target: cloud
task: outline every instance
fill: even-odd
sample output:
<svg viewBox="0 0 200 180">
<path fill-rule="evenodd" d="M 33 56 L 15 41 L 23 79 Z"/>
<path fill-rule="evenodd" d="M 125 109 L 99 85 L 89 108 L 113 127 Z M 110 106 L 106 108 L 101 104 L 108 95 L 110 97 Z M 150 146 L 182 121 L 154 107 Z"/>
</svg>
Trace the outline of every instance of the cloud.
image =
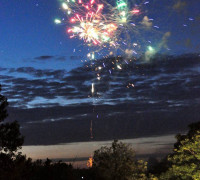
<svg viewBox="0 0 200 180">
<path fill-rule="evenodd" d="M 90 120 L 93 119 L 93 128 L 94 140 L 105 140 L 129 138 L 143 137 L 165 135 L 173 133 L 182 132 L 186 129 L 188 124 L 199 120 L 200 114 L 198 110 L 200 106 L 183 108 L 178 111 L 159 111 L 159 112 L 151 110 L 147 104 L 140 107 L 136 104 L 132 103 L 121 103 L 117 105 L 104 105 L 98 106 L 95 110 L 99 113 L 99 118 L 92 112 L 93 106 L 85 104 L 76 106 L 58 107 L 60 106 L 43 108 L 25 109 L 9 108 L 9 119 L 15 118 L 19 121 L 22 127 L 21 131 L 26 136 L 25 143 L 27 145 L 46 145 L 72 142 L 89 141 L 90 139 Z M 107 114 L 111 112 L 119 112 L 123 112 L 120 114 L 115 114 L 108 116 Z M 154 104 L 153 107 L 159 109 L 160 107 Z M 143 112 L 139 113 L 140 109 L 145 109 Z M 44 121 L 45 119 L 49 119 L 49 121 Z M 87 115 L 82 116 L 83 113 Z M 38 116 L 39 113 L 41 117 Z"/>
<path fill-rule="evenodd" d="M 168 48 L 167 44 L 168 40 L 171 35 L 171 32 L 167 32 L 163 35 L 161 43 L 159 45 L 159 50 L 164 47 L 165 48 L 167 49 Z"/>
<path fill-rule="evenodd" d="M 183 11 L 185 8 L 187 4 L 185 1 L 177 0 L 179 1 L 175 1 L 177 2 L 173 5 L 173 9 L 178 12 Z"/>
<path fill-rule="evenodd" d="M 116 139 L 148 136 L 166 134 L 173 132 L 182 131 L 191 122 L 199 120 L 200 114 L 198 110 L 200 107 L 200 87 L 199 83 L 200 79 L 199 71 L 200 67 L 200 56 L 189 54 L 175 57 L 171 56 L 166 56 L 157 54 L 147 62 L 143 61 L 133 61 L 125 63 L 123 58 L 118 59 L 120 64 L 122 64 L 122 69 L 112 69 L 115 65 L 112 64 L 113 58 L 104 59 L 96 61 L 95 64 L 99 68 L 104 62 L 105 68 L 98 69 L 94 72 L 91 67 L 86 64 L 82 67 L 76 68 L 70 71 L 47 69 L 43 70 L 30 67 L 23 67 L 4 70 L 0 77 L 2 85 L 3 94 L 8 97 L 10 103 L 9 114 L 9 120 L 18 120 L 22 126 L 22 131 L 26 138 L 26 144 L 52 144 L 77 141 L 86 141 L 90 139 L 90 121 L 93 120 L 94 135 L 95 140 Z M 88 97 L 91 97 L 91 81 L 95 86 L 95 90 L 94 99 Z M 101 72 L 101 81 L 97 80 L 95 74 Z M 163 37 L 163 41 L 169 37 L 170 33 L 166 33 Z M 130 84 L 134 84 L 134 86 L 126 87 Z M 108 72 L 111 68 L 112 73 Z"/>
<path fill-rule="evenodd" d="M 33 58 L 36 60 L 48 60 L 54 58 L 54 56 L 46 55 L 42 55 L 44 56 L 40 56 Z"/>
<path fill-rule="evenodd" d="M 4 68 L 0 67 L 0 71 L 6 71 L 7 69 L 8 68 Z"/>
<path fill-rule="evenodd" d="M 192 47 L 192 42 L 190 38 L 187 38 L 184 43 L 184 44 L 187 48 Z"/>
<path fill-rule="evenodd" d="M 33 61 L 45 61 L 50 60 L 65 61 L 66 60 L 66 56 L 54 56 L 48 55 L 45 55 L 41 56 L 35 57 Z"/>
<path fill-rule="evenodd" d="M 10 73 L 13 72 L 23 73 L 31 75 L 35 77 L 41 77 L 45 78 L 43 77 L 54 78 L 58 78 L 58 79 L 64 76 L 67 72 L 64 70 L 56 70 L 50 69 L 46 70 L 36 69 L 32 67 L 19 67 L 21 68 L 14 69 L 10 69 L 9 73 L 10 71 Z"/>
<path fill-rule="evenodd" d="M 148 61 L 163 48 L 168 49 L 168 45 L 167 47 L 168 40 L 171 35 L 171 32 L 166 32 L 163 36 L 161 41 L 156 48 L 154 48 L 150 46 L 148 48 L 146 51 L 144 57 L 145 55 L 145 60 Z"/>
<path fill-rule="evenodd" d="M 70 60 L 79 60 L 83 58 L 83 56 L 70 56 Z"/>
<path fill-rule="evenodd" d="M 147 16 L 144 16 L 143 20 L 142 20 L 141 24 L 147 27 L 148 28 L 152 27 L 152 23 Z"/>
<path fill-rule="evenodd" d="M 65 61 L 66 59 L 66 57 L 64 56 L 60 56 L 56 57 L 56 60 L 61 61 Z"/>
</svg>

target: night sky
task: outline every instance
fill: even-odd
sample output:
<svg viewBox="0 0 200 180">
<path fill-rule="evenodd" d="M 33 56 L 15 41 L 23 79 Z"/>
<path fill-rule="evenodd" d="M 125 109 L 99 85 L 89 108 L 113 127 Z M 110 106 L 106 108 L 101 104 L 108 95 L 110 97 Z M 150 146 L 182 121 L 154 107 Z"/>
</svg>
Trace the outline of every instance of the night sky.
<svg viewBox="0 0 200 180">
<path fill-rule="evenodd" d="M 145 54 L 147 47 L 153 46 L 158 54 L 150 60 L 138 59 L 133 61 L 126 57 L 128 62 L 124 64 L 122 69 L 114 68 L 110 74 L 109 70 L 113 67 L 112 61 L 117 59 L 113 57 L 103 59 L 108 51 L 103 49 L 94 62 L 97 67 L 105 65 L 101 72 L 101 80 L 96 79 L 96 74 L 90 66 L 90 61 L 87 56 L 91 49 L 77 38 L 70 39 L 66 31 L 68 24 L 55 25 L 54 18 L 63 17 L 63 12 L 59 9 L 60 5 L 57 0 L 1 0 L 0 5 L 0 84 L 2 84 L 2 93 L 9 99 L 9 115 L 8 120 L 17 120 L 21 126 L 21 131 L 25 137 L 26 153 L 35 158 L 46 158 L 40 156 L 45 150 L 43 145 L 52 145 L 55 149 L 51 151 L 59 153 L 64 150 L 58 144 L 65 144 L 68 148 L 75 141 L 69 155 L 63 154 L 58 158 L 71 158 L 75 156 L 83 159 L 90 155 L 90 151 L 94 150 L 98 140 L 104 145 L 107 140 L 118 139 L 132 139 L 127 141 L 134 144 L 141 155 L 146 153 L 142 147 L 149 148 L 153 144 L 158 147 L 153 153 L 159 153 L 165 148 L 174 143 L 173 136 L 180 132 L 185 132 L 188 124 L 199 120 L 200 116 L 200 39 L 199 35 L 200 25 L 200 0 L 176 0 L 172 1 L 164 0 L 149 0 L 149 3 L 143 5 L 145 12 L 140 14 L 142 18 L 147 15 L 149 19 L 153 19 L 153 25 L 150 30 L 137 37 L 137 33 L 130 38 L 142 44 L 138 54 Z M 80 148 L 82 144 L 85 148 L 85 154 L 73 154 L 73 148 Z M 95 83 L 95 96 L 91 97 L 91 82 Z M 93 140 L 90 133 L 91 120 L 93 124 Z M 39 145 L 37 150 L 32 150 L 34 145 Z M 48 154 L 53 159 L 59 156 Z M 125 61 L 120 56 L 118 61 Z M 141 141 L 134 140 L 138 137 Z M 144 145 L 138 148 L 138 144 Z M 85 146 L 83 142 L 88 142 Z M 162 147 L 158 146 L 162 142 Z"/>
</svg>

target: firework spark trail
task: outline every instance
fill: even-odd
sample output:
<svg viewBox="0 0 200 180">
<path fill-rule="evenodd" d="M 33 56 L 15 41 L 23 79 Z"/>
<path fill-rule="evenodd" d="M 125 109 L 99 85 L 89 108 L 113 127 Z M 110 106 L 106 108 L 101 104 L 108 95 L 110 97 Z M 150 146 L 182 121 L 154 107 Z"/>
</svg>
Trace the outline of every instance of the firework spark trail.
<svg viewBox="0 0 200 180">
<path fill-rule="evenodd" d="M 90 124 L 90 138 L 93 139 L 93 119 L 91 119 Z M 94 83 L 92 83 L 91 92 L 93 100 L 93 114 L 94 112 L 94 90 L 95 92 L 94 87 Z"/>
<path fill-rule="evenodd" d="M 140 43 L 138 39 L 139 35 L 140 27 L 144 25 L 152 25 L 147 16 L 143 15 L 143 16 L 139 18 L 139 15 L 143 13 L 142 7 L 143 1 L 138 5 L 134 5 L 131 9 L 127 0 L 117 0 L 112 4 L 104 0 L 65 0 L 61 0 L 61 7 L 64 11 L 65 15 L 67 16 L 67 20 L 56 19 L 55 22 L 57 24 L 64 22 L 67 26 L 67 32 L 70 36 L 70 38 L 77 38 L 83 41 L 90 48 L 90 52 L 87 56 L 90 61 L 90 66 L 93 71 L 97 71 L 96 75 L 96 79 L 99 80 L 101 79 L 101 69 L 106 67 L 104 62 L 102 67 L 97 67 L 97 64 L 95 64 L 95 53 L 100 54 L 101 50 L 103 50 L 109 54 L 103 57 L 106 57 L 117 54 L 118 49 L 119 50 L 129 55 L 131 58 L 132 54 L 138 55 L 137 49 Z M 95 97 L 97 94 L 95 87 L 95 80 L 93 80 L 91 86 L 91 96 L 90 96 L 93 100 L 93 114 L 95 114 L 96 118 L 100 118 L 97 112 L 96 114 Z M 112 63 L 113 67 L 108 70 L 108 74 L 112 74 L 114 68 L 120 71 L 123 69 L 123 62 L 118 60 L 118 56 Z M 93 115 L 90 121 L 90 138 L 93 139 Z M 135 86 L 131 84 L 127 86 L 133 87 Z M 126 58 L 124 63 L 128 64 L 127 63 Z M 141 21 L 144 21 L 142 25 Z M 92 47 L 94 50 L 91 51 Z"/>
</svg>

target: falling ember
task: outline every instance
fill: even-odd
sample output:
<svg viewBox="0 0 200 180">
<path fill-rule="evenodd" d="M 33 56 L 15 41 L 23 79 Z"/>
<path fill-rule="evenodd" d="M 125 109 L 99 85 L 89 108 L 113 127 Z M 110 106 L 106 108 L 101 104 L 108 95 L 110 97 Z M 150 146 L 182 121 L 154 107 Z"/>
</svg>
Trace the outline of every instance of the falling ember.
<svg viewBox="0 0 200 180">
<path fill-rule="evenodd" d="M 94 83 L 92 83 L 91 93 L 93 94 L 94 92 Z"/>
<path fill-rule="evenodd" d="M 93 120 L 91 118 L 90 125 L 90 138 L 93 139 Z M 93 110 L 94 110 L 94 109 L 93 108 Z"/>
</svg>

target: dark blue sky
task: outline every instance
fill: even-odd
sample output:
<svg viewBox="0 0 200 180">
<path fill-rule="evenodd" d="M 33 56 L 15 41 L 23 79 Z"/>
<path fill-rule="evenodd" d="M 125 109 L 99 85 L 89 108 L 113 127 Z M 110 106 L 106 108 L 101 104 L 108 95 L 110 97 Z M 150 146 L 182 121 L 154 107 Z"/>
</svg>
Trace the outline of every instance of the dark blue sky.
<svg viewBox="0 0 200 180">
<path fill-rule="evenodd" d="M 140 53 L 145 53 L 148 46 L 151 46 L 163 53 L 177 55 L 197 52 L 195 55 L 177 57 L 161 56 L 149 61 L 140 60 L 133 62 L 130 58 L 118 59 L 123 66 L 122 70 L 117 68 L 117 63 L 112 63 L 116 58 L 94 61 L 96 67 L 105 67 L 94 72 L 89 63 L 83 64 L 82 60 L 87 60 L 88 47 L 84 46 L 83 42 L 77 39 L 69 39 L 66 33 L 66 25 L 55 25 L 53 20 L 57 17 L 65 17 L 59 9 L 60 3 L 56 0 L 0 0 L 0 84 L 2 84 L 2 92 L 8 99 L 10 103 L 9 110 L 9 120 L 19 120 L 22 132 L 26 136 L 25 145 L 44 145 L 83 141 L 90 141 L 90 123 L 93 118 L 94 140 L 110 140 L 114 138 L 124 139 L 128 138 L 172 135 L 184 131 L 189 123 L 199 120 L 200 78 L 200 66 L 199 62 L 200 42 L 199 34 L 200 24 L 200 1 L 194 0 L 187 1 L 181 0 L 151 0 L 143 8 L 139 28 L 144 23 L 144 16 L 154 20 L 150 31 L 142 31 L 139 37 L 132 35 L 133 39 L 141 45 Z M 91 98 L 91 83 L 95 83 L 95 98 Z M 100 81 L 95 78 L 97 73 L 101 74 L 102 79 Z M 102 50 L 102 54 L 107 52 Z M 93 113 L 94 104 L 96 105 Z"/>
<path fill-rule="evenodd" d="M 73 54 L 73 49 L 78 46 L 78 42 L 69 40 L 65 33 L 65 27 L 59 27 L 55 26 L 54 22 L 54 18 L 61 13 L 59 10 L 59 3 L 55 0 L 44 0 L 40 1 L 32 0 L 34 1 L 18 0 L 17 1 L 13 0 L 9 1 L 3 0 L 0 4 L 0 18 L 1 16 L 0 29 L 1 38 L 0 49 L 2 66 L 24 66 L 24 60 L 28 59 L 25 65 L 32 66 L 38 66 L 36 64 L 32 64 L 29 60 L 35 57 L 43 55 L 51 55 L 66 56 L 68 57 Z M 50 65 L 46 64 L 45 68 L 51 68 L 52 64 Z M 70 66 L 70 62 L 69 64 L 65 62 L 66 66 Z M 59 67 L 59 64 L 56 65 Z M 63 63 L 61 66 L 63 67 Z"/>
</svg>

